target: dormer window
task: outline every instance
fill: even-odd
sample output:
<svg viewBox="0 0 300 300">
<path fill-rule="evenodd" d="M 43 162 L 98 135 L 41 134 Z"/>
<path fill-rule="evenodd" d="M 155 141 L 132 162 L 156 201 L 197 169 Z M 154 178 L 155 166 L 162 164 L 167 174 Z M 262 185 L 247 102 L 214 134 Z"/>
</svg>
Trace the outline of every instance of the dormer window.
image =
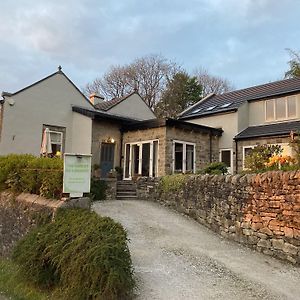
<svg viewBox="0 0 300 300">
<path fill-rule="evenodd" d="M 271 121 L 282 120 L 291 119 L 296 117 L 296 96 L 290 96 L 286 97 L 268 100 L 265 101 L 265 118 L 267 122 Z"/>
</svg>

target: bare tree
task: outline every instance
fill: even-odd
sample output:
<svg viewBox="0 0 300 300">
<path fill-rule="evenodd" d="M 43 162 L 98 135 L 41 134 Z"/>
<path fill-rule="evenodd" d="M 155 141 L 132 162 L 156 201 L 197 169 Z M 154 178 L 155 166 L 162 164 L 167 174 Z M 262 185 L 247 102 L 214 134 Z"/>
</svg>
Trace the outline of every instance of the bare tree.
<svg viewBox="0 0 300 300">
<path fill-rule="evenodd" d="M 87 84 L 83 93 L 88 94 L 96 92 L 107 97 L 122 97 L 135 90 L 139 93 L 144 100 L 150 107 L 154 107 L 159 100 L 164 89 L 169 79 L 173 77 L 174 74 L 180 70 L 180 67 L 174 62 L 168 60 L 160 55 L 154 54 L 135 59 L 132 63 L 122 66 L 112 66 L 108 72 L 101 78 L 97 78 L 92 82 Z"/>
<path fill-rule="evenodd" d="M 234 89 L 233 85 L 226 79 L 216 76 L 210 75 L 207 70 L 202 68 L 199 68 L 194 71 L 194 75 L 197 79 L 199 83 L 202 87 L 202 97 L 205 97 L 211 93 L 220 94 L 231 91 Z"/>
</svg>

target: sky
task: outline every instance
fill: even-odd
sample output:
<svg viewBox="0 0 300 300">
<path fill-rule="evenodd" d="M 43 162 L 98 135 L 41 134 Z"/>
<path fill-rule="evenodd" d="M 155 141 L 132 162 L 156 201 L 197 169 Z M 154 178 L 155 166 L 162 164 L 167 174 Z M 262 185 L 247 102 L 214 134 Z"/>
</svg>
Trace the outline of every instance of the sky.
<svg viewBox="0 0 300 300">
<path fill-rule="evenodd" d="M 110 65 L 122 65 L 130 62 L 136 58 L 149 54 L 159 54 L 180 64 L 190 73 L 200 67 L 208 70 L 211 74 L 228 79 L 237 89 L 282 79 L 288 67 L 289 55 L 285 48 L 300 51 L 300 28 L 299 24 L 300 0 L 174 0 L 150 0 L 146 1 L 130 0 L 54 0 L 48 1 L 38 0 L 13 0 L 7 1 L 1 0 L 0 5 L 1 16 L 0 37 L 0 91 L 14 92 L 56 71 L 58 65 L 62 65 L 63 70 L 79 88 L 108 71 Z"/>
</svg>

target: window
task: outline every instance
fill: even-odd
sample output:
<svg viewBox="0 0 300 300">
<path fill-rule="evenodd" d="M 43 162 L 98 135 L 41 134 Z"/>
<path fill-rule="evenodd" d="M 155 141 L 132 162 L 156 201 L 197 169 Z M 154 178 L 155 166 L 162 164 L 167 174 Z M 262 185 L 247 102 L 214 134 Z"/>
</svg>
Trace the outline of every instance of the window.
<svg viewBox="0 0 300 300">
<path fill-rule="evenodd" d="M 52 152 L 50 153 L 48 153 L 48 155 L 53 156 L 57 154 L 57 152 L 60 152 L 62 155 L 65 151 L 65 144 L 66 132 L 66 128 L 64 127 L 56 126 L 52 125 L 48 125 L 44 124 L 43 127 L 42 134 L 42 138 L 43 140 L 43 135 L 46 128 L 50 129 L 49 130 L 50 138 L 49 140 L 51 144 L 51 148 Z"/>
<path fill-rule="evenodd" d="M 296 116 L 296 96 L 290 96 L 288 97 L 287 98 L 287 112 L 288 118 L 295 118 Z"/>
<path fill-rule="evenodd" d="M 246 169 L 245 166 L 245 159 L 250 153 L 251 155 L 252 149 L 256 146 L 244 146 L 243 149 L 243 167 L 244 171 Z"/>
<path fill-rule="evenodd" d="M 55 131 L 51 131 L 50 129 L 50 136 L 52 152 L 53 155 L 56 155 L 57 151 L 58 152 L 62 153 L 63 151 L 62 147 L 63 139 L 63 133 L 61 132 Z"/>
<path fill-rule="evenodd" d="M 272 100 L 267 100 L 266 103 L 266 121 L 273 121 L 275 118 L 274 101 Z"/>
<path fill-rule="evenodd" d="M 220 108 L 225 108 L 229 107 L 232 103 L 231 101 L 230 103 L 226 103 L 220 106 Z"/>
<path fill-rule="evenodd" d="M 173 172 L 184 173 L 191 173 L 195 172 L 195 144 L 193 143 L 184 142 L 178 141 L 174 141 L 173 146 Z"/>
<path fill-rule="evenodd" d="M 206 111 L 210 111 L 214 109 L 216 106 L 210 106 L 212 107 L 208 107 L 206 110 Z"/>
<path fill-rule="evenodd" d="M 265 115 L 266 121 L 284 120 L 287 119 L 295 118 L 296 116 L 296 96 L 289 96 L 287 97 L 274 99 L 265 101 Z"/>
</svg>

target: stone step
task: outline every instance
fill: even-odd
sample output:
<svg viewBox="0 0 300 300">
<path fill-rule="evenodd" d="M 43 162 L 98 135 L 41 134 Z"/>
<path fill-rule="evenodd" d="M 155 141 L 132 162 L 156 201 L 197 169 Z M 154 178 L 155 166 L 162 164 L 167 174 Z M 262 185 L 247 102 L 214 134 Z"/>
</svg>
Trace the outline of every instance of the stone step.
<svg viewBox="0 0 300 300">
<path fill-rule="evenodd" d="M 131 196 L 133 195 L 127 196 L 121 196 L 117 195 L 116 199 L 119 200 L 136 200 L 137 198 L 137 196 Z"/>
<path fill-rule="evenodd" d="M 136 191 L 117 191 L 117 195 L 122 195 L 120 194 L 128 195 L 126 194 L 132 195 L 136 195 Z"/>
</svg>

